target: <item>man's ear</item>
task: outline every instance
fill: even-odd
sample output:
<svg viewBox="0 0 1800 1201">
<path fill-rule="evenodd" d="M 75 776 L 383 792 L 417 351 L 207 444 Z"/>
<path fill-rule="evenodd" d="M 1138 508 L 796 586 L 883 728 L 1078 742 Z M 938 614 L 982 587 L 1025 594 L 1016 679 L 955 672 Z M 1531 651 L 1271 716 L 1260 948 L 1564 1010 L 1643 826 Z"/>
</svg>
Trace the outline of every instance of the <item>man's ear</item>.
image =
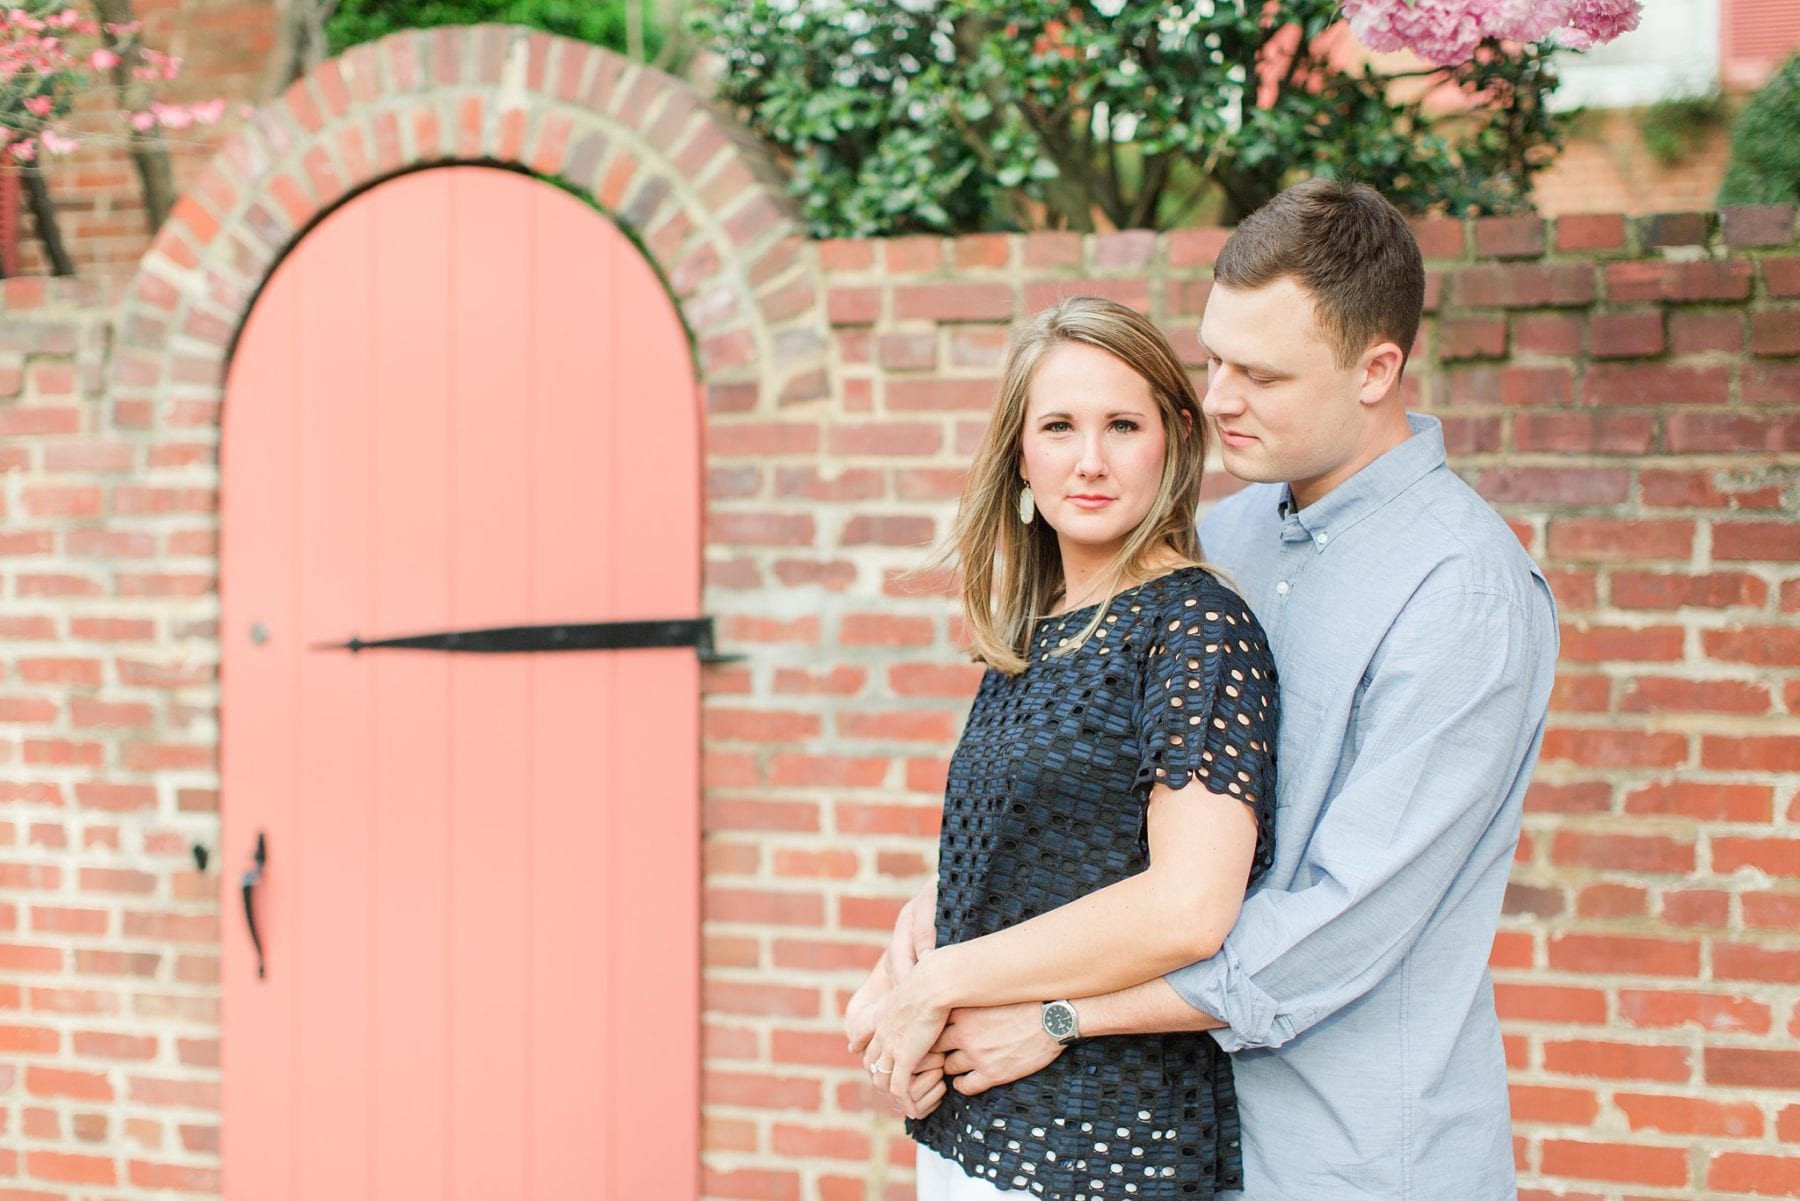
<svg viewBox="0 0 1800 1201">
<path fill-rule="evenodd" d="M 1397 388 L 1405 360 L 1405 354 L 1397 344 L 1390 341 L 1377 344 L 1364 353 L 1362 361 L 1362 377 L 1359 390 L 1359 401 L 1366 405 L 1378 404 Z"/>
</svg>

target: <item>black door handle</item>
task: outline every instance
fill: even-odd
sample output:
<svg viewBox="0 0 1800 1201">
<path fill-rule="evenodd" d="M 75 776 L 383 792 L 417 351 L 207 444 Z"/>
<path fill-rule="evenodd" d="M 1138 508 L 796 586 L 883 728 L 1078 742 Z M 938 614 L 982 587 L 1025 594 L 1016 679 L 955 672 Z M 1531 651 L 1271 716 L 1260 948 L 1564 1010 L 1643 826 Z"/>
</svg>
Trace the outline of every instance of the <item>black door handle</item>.
<svg viewBox="0 0 1800 1201">
<path fill-rule="evenodd" d="M 265 977 L 265 969 L 263 953 L 254 915 L 253 898 L 254 889 L 261 878 L 267 855 L 265 835 L 259 831 L 254 861 L 255 866 L 243 874 L 242 886 L 245 914 L 251 939 L 257 955 L 257 974 L 259 979 Z"/>
</svg>

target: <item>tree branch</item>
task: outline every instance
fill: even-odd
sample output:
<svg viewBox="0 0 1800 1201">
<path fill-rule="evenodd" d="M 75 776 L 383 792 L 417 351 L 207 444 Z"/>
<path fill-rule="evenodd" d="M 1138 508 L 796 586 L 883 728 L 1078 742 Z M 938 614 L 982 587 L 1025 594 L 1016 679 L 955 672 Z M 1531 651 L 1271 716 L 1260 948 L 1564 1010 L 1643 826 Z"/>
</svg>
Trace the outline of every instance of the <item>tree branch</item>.
<svg viewBox="0 0 1800 1201">
<path fill-rule="evenodd" d="M 49 194 L 46 181 L 40 166 L 34 163 L 23 168 L 22 175 L 27 201 L 33 216 L 35 231 L 50 261 L 53 275 L 74 276 L 75 270 L 62 239 L 54 204 Z"/>
</svg>

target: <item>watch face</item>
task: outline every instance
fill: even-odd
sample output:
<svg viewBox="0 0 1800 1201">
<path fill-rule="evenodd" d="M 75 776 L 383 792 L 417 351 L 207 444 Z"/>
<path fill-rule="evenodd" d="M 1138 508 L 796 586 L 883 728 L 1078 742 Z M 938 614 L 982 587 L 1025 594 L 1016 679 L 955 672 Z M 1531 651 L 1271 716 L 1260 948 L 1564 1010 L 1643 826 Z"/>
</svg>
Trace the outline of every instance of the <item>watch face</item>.
<svg viewBox="0 0 1800 1201">
<path fill-rule="evenodd" d="M 1043 1019 L 1044 1028 L 1053 1038 L 1062 1039 L 1074 1034 L 1076 1029 L 1075 1015 L 1071 1006 L 1053 1003 L 1044 1010 Z"/>
</svg>

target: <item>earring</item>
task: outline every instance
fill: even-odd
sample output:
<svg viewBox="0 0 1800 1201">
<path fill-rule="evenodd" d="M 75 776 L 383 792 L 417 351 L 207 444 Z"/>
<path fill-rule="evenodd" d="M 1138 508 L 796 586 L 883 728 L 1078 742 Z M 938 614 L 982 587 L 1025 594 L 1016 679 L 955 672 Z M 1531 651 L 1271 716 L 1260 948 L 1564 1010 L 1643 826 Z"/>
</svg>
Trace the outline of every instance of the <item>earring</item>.
<svg viewBox="0 0 1800 1201">
<path fill-rule="evenodd" d="M 1033 520 L 1035 509 L 1034 497 L 1030 486 L 1027 482 L 1020 495 L 1018 505 L 1018 512 L 1021 523 L 1029 525 Z"/>
</svg>

